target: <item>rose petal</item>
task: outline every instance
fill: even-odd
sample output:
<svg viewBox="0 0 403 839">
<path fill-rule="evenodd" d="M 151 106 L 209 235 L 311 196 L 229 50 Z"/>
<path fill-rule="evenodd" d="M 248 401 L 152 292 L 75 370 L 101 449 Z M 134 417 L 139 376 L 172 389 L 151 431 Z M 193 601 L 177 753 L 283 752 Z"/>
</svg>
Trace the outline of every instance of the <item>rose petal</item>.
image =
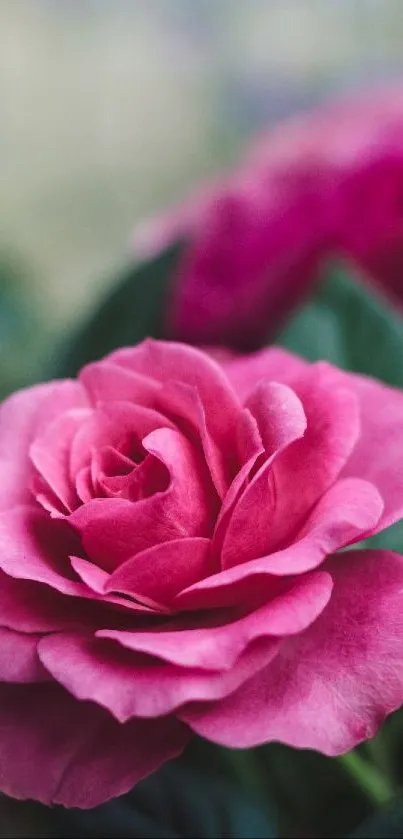
<svg viewBox="0 0 403 839">
<path fill-rule="evenodd" d="M 343 475 L 361 477 L 373 483 L 378 489 L 384 501 L 384 513 L 376 528 L 375 533 L 403 518 L 403 471 L 401 467 L 403 416 L 403 395 L 402 391 L 389 387 L 373 379 L 345 373 L 323 363 L 323 375 L 327 377 L 332 386 L 342 386 L 346 384 L 358 397 L 361 416 L 361 433 L 355 449 L 343 470 Z"/>
<path fill-rule="evenodd" d="M 83 424 L 73 440 L 70 453 L 70 469 L 73 480 L 81 470 L 90 464 L 93 451 L 102 449 L 106 446 L 116 448 L 126 454 L 138 446 L 138 442 L 155 429 L 168 427 L 173 428 L 173 424 L 168 419 L 158 412 L 142 406 L 123 402 L 100 405 Z"/>
<path fill-rule="evenodd" d="M 382 514 L 383 504 L 377 489 L 367 482 L 356 479 L 341 479 L 324 495 L 312 512 L 304 526 L 291 545 L 286 548 L 243 564 L 234 566 L 197 583 L 177 596 L 175 603 L 179 608 L 192 609 L 207 608 L 245 602 L 251 586 L 253 591 L 261 578 L 299 573 L 303 573 L 316 567 L 331 553 L 355 541 L 361 540 L 371 532 Z M 254 587 L 252 578 L 257 578 Z"/>
<path fill-rule="evenodd" d="M 215 625 L 212 620 L 211 625 L 186 629 L 186 621 L 181 618 L 159 631 L 128 632 L 116 630 L 101 630 L 96 633 L 98 637 L 114 639 L 128 649 L 153 655 L 175 664 L 187 667 L 215 670 L 228 670 L 251 643 L 260 638 L 279 637 L 300 632 L 313 622 L 327 604 L 331 593 L 332 581 L 329 574 L 317 572 L 290 582 L 286 588 L 265 605 L 237 620 L 230 619 L 222 625 Z"/>
<path fill-rule="evenodd" d="M 101 361 L 86 365 L 80 372 L 79 380 L 83 385 L 92 404 L 96 406 L 100 403 L 122 401 L 153 408 L 156 406 L 156 396 L 161 384 L 146 375 L 141 375 L 103 358 Z"/>
<path fill-rule="evenodd" d="M 245 355 L 232 354 L 221 358 L 221 365 L 235 390 L 242 401 L 246 401 L 248 397 L 260 382 L 274 381 L 285 384 L 289 384 L 309 366 L 306 361 L 278 347 L 274 347 Z"/>
<path fill-rule="evenodd" d="M 130 557 L 155 545 L 183 537 L 196 536 L 208 536 L 212 528 L 217 504 L 205 466 L 198 450 L 190 444 L 180 432 L 169 429 L 159 429 L 143 440 L 144 448 L 164 463 L 171 474 L 171 481 L 167 490 L 134 503 L 118 498 L 95 499 L 78 509 L 68 519 L 79 532 L 88 555 L 105 570 L 112 571 Z"/>
<path fill-rule="evenodd" d="M 166 543 L 158 544 L 134 556 L 118 567 L 104 583 L 104 591 L 125 593 L 139 599 L 144 596 L 160 603 L 168 605 L 175 594 L 213 572 L 210 557 L 210 539 L 196 537 L 173 540 Z"/>
<path fill-rule="evenodd" d="M 19 799 L 31 798 L 46 804 L 61 804 L 67 807 L 91 808 L 128 791 L 139 781 L 155 770 L 164 762 L 180 753 L 189 739 L 187 728 L 171 717 L 149 721 L 135 719 L 122 726 L 105 711 L 92 703 L 77 702 L 57 684 L 24 686 L 0 685 L 0 789 L 6 794 Z"/>
<path fill-rule="evenodd" d="M 201 427 L 204 446 L 208 445 L 208 453 L 215 463 L 212 468 L 217 490 L 221 495 L 230 478 L 225 475 L 225 464 L 219 466 L 218 453 L 223 452 L 224 458 L 233 445 L 240 408 L 240 404 L 222 368 L 205 353 L 189 346 L 172 342 L 159 342 L 148 340 L 136 347 L 117 351 L 109 357 L 112 362 L 146 376 L 150 377 L 166 385 L 159 397 L 162 408 L 172 406 L 173 395 L 176 394 L 176 408 L 185 412 L 185 419 L 190 419 Z M 194 403 L 189 395 L 189 387 L 198 397 L 194 396 Z"/>
<path fill-rule="evenodd" d="M 82 502 L 86 503 L 94 497 L 94 488 L 92 483 L 91 470 L 91 466 L 86 466 L 77 472 L 74 482 L 77 494 Z"/>
<path fill-rule="evenodd" d="M 45 485 L 49 487 L 61 504 L 62 512 L 68 512 L 75 508 L 79 501 L 75 488 L 70 477 L 69 464 L 70 448 L 73 440 L 78 430 L 92 413 L 86 409 L 68 411 L 64 413 L 46 427 L 44 432 L 35 438 L 30 448 L 29 453 L 32 462 L 42 478 Z"/>
<path fill-rule="evenodd" d="M 0 497 L 0 508 L 8 509 L 18 504 L 30 503 L 31 499 L 30 485 L 33 469 L 29 456 L 29 447 L 37 435 L 41 433 L 45 424 L 49 423 L 60 414 L 73 408 L 87 407 L 86 395 L 78 383 L 67 380 L 49 383 L 22 390 L 5 400 L 0 407 L 0 466 L 1 474 Z"/>
<path fill-rule="evenodd" d="M 288 386 L 268 381 L 261 381 L 251 392 L 245 404 L 256 421 L 266 454 L 270 456 L 288 445 L 293 441 L 303 436 L 307 427 L 307 422 L 303 405 L 297 395 Z"/>
<path fill-rule="evenodd" d="M 58 630 L 93 629 L 109 626 L 122 628 L 122 624 L 126 625 L 133 620 L 132 611 L 135 604 L 130 604 L 129 615 L 125 614 L 129 606 L 121 600 L 112 602 L 112 598 L 99 597 L 97 601 L 86 598 L 74 597 L 73 602 L 70 595 L 64 595 L 44 584 L 13 578 L 0 571 L 0 626 L 24 633 L 45 633 Z M 147 611 L 144 607 L 138 606 L 138 611 Z"/>
<path fill-rule="evenodd" d="M 227 695 L 269 661 L 278 649 L 279 641 L 275 639 L 259 639 L 241 655 L 232 670 L 221 672 L 204 672 L 195 668 L 183 668 L 135 653 L 123 648 L 120 643 L 107 639 L 85 637 L 78 634 L 59 633 L 44 637 L 39 644 L 39 654 L 41 661 L 54 678 L 79 700 L 90 699 L 108 709 L 119 721 L 124 722 L 133 717 L 158 717 L 168 714 L 185 703 L 199 699 L 212 700 Z"/>
<path fill-rule="evenodd" d="M 358 399 L 361 420 L 359 438 L 342 471 L 341 475 L 363 478 L 373 483 L 381 494 L 385 504 L 384 514 L 377 527 L 377 531 L 387 527 L 403 517 L 403 473 L 400 467 L 400 434 L 403 421 L 403 397 L 402 392 L 373 379 L 340 370 L 325 362 L 314 365 L 323 386 L 334 388 L 348 388 Z M 235 357 L 223 363 L 224 368 L 234 387 L 241 396 L 250 392 L 255 370 L 262 379 L 266 369 L 268 377 L 297 389 L 297 382 L 309 371 L 310 365 L 298 357 L 274 347 L 248 356 Z"/>
<path fill-rule="evenodd" d="M 303 407 L 297 396 L 287 387 L 273 383 L 261 383 L 252 394 L 248 407 L 255 416 L 268 458 L 266 462 L 251 480 L 235 505 L 224 536 L 221 554 L 221 564 L 223 568 L 242 563 L 264 554 L 271 537 L 273 515 L 276 516 L 276 504 L 281 502 L 276 498 L 275 485 L 277 474 L 273 465 L 274 458 L 279 456 L 281 451 L 289 445 L 303 436 L 306 430 L 306 419 Z"/>
<path fill-rule="evenodd" d="M 275 512 L 270 521 L 270 536 L 266 548 L 267 552 L 278 549 L 303 523 L 304 519 L 313 506 L 338 477 L 356 445 L 360 430 L 360 420 L 358 402 L 354 393 L 346 389 L 332 388 L 323 380 L 321 368 L 312 364 L 292 386 L 302 402 L 307 420 L 307 429 L 304 437 L 285 449 L 275 463 L 273 473 L 276 498 Z"/>
<path fill-rule="evenodd" d="M 109 574 L 89 561 L 75 556 L 70 556 L 71 565 L 74 570 L 86 585 L 95 592 L 99 594 L 104 594 L 105 585 L 109 578 Z"/>
<path fill-rule="evenodd" d="M 0 568 L 12 577 L 44 583 L 62 593 L 83 596 L 88 595 L 87 587 L 76 581 L 72 574 L 68 557 L 77 547 L 75 535 L 64 520 L 51 519 L 45 512 L 39 509 L 26 507 L 17 507 L 13 510 L 0 514 Z"/>
<path fill-rule="evenodd" d="M 30 634 L 28 635 L 3 628 L 0 631 L 0 682 L 24 683 L 45 681 L 49 679 L 49 675 L 41 663 L 38 656 L 37 649 L 38 642 L 42 636 Z"/>
<path fill-rule="evenodd" d="M 206 461 L 210 471 L 212 481 L 220 499 L 224 498 L 230 483 L 234 468 L 228 461 L 228 452 L 232 455 L 232 463 L 234 459 L 234 446 L 232 442 L 227 446 L 218 444 L 209 430 L 205 407 L 197 391 L 189 386 L 180 382 L 167 382 L 162 391 L 161 398 L 164 402 L 164 408 L 170 416 L 174 416 L 179 426 L 185 421 L 184 431 L 188 431 L 189 426 L 194 428 L 200 436 Z"/>
<path fill-rule="evenodd" d="M 355 551 L 333 557 L 327 566 L 334 580 L 334 591 L 329 604 L 317 620 L 301 635 L 289 639 L 266 669 L 252 678 L 230 697 L 212 705 L 191 706 L 180 715 L 197 733 L 219 743 L 233 747 L 249 747 L 276 739 L 296 747 L 313 748 L 330 755 L 337 755 L 351 749 L 363 740 L 373 737 L 387 714 L 399 707 L 403 700 L 403 613 L 401 607 L 403 584 L 403 558 L 395 553 L 378 551 Z"/>
</svg>

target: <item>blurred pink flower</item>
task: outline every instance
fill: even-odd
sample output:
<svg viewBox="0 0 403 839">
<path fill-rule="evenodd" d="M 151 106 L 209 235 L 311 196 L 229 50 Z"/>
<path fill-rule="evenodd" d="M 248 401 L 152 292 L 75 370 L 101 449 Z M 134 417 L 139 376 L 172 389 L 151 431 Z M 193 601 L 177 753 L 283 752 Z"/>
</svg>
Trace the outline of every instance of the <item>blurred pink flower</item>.
<svg viewBox="0 0 403 839">
<path fill-rule="evenodd" d="M 262 138 L 237 170 L 208 187 L 178 208 L 142 226 L 135 232 L 134 243 L 138 253 L 145 256 L 181 237 L 187 245 L 179 268 L 168 324 L 169 335 L 196 343 L 217 342 L 248 348 L 276 332 L 290 308 L 300 301 L 313 282 L 322 256 L 338 253 L 356 262 L 362 273 L 382 287 L 386 293 L 403 303 L 403 90 L 401 86 L 361 95 L 284 123 Z"/>
</svg>

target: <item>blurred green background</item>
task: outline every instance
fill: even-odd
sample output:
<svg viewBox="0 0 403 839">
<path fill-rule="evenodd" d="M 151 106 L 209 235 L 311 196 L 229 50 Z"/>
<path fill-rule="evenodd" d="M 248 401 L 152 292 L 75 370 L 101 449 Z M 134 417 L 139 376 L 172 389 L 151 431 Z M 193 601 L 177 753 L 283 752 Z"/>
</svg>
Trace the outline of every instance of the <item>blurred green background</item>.
<svg viewBox="0 0 403 839">
<path fill-rule="evenodd" d="M 248 138 L 267 125 L 348 89 L 364 87 L 403 74 L 403 5 L 401 0 L 203 0 L 0 0 L 0 105 L 1 121 L 0 308 L 22 308 L 20 334 L 16 325 L 5 334 L 0 325 L 0 347 L 3 363 L 3 392 L 31 378 L 41 352 L 51 353 L 54 339 L 84 317 L 129 252 L 134 222 L 150 215 L 186 194 L 196 183 L 230 165 L 246 145 Z M 17 359 L 22 340 L 26 351 Z"/>
</svg>

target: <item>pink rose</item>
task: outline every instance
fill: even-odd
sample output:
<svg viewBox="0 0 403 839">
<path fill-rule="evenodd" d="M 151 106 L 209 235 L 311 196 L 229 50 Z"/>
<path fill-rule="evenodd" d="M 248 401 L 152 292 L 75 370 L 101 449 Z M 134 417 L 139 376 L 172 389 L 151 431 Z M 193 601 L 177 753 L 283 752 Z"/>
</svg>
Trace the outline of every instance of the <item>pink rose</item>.
<svg viewBox="0 0 403 839">
<path fill-rule="evenodd" d="M 174 212 L 137 230 L 134 242 L 139 254 L 149 255 L 178 237 L 188 242 L 180 267 L 167 328 L 173 337 L 198 343 L 221 342 L 240 347 L 256 346 L 271 333 L 275 333 L 290 308 L 300 301 L 314 280 L 321 257 L 334 252 L 346 255 L 396 300 L 403 301 L 403 89 L 399 86 L 340 102 L 311 114 L 288 121 L 265 136 L 236 171 L 204 190 Z"/>
<path fill-rule="evenodd" d="M 147 341 L 137 347 L 120 350 L 83 369 L 78 380 L 55 381 L 17 393 L 3 403 L 0 413 L 0 617 L 0 789 L 12 796 L 88 808 L 124 791 L 182 749 L 193 731 L 228 746 L 243 747 L 276 740 L 334 755 L 373 735 L 385 716 L 403 702 L 403 561 L 398 554 L 376 550 L 339 551 L 396 522 L 403 514 L 403 394 L 368 378 L 350 375 L 323 363 L 311 365 L 276 348 L 247 357 L 215 361 L 208 354 L 181 344 Z"/>
</svg>

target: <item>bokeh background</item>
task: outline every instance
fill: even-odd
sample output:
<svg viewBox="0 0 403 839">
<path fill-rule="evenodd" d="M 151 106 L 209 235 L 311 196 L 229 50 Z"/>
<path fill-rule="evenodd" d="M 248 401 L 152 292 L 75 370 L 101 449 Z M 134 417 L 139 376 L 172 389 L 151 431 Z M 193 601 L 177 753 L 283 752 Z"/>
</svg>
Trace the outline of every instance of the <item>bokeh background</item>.
<svg viewBox="0 0 403 839">
<path fill-rule="evenodd" d="M 253 134 L 280 119 L 343 92 L 403 75 L 403 0 L 213 0 L 0 0 L 0 134 L 1 196 L 0 233 L 0 349 L 9 377 L 2 390 L 30 379 L 41 352 L 52 352 L 52 342 L 84 317 L 129 253 L 132 225 L 189 192 L 197 182 L 233 164 Z"/>
</svg>

